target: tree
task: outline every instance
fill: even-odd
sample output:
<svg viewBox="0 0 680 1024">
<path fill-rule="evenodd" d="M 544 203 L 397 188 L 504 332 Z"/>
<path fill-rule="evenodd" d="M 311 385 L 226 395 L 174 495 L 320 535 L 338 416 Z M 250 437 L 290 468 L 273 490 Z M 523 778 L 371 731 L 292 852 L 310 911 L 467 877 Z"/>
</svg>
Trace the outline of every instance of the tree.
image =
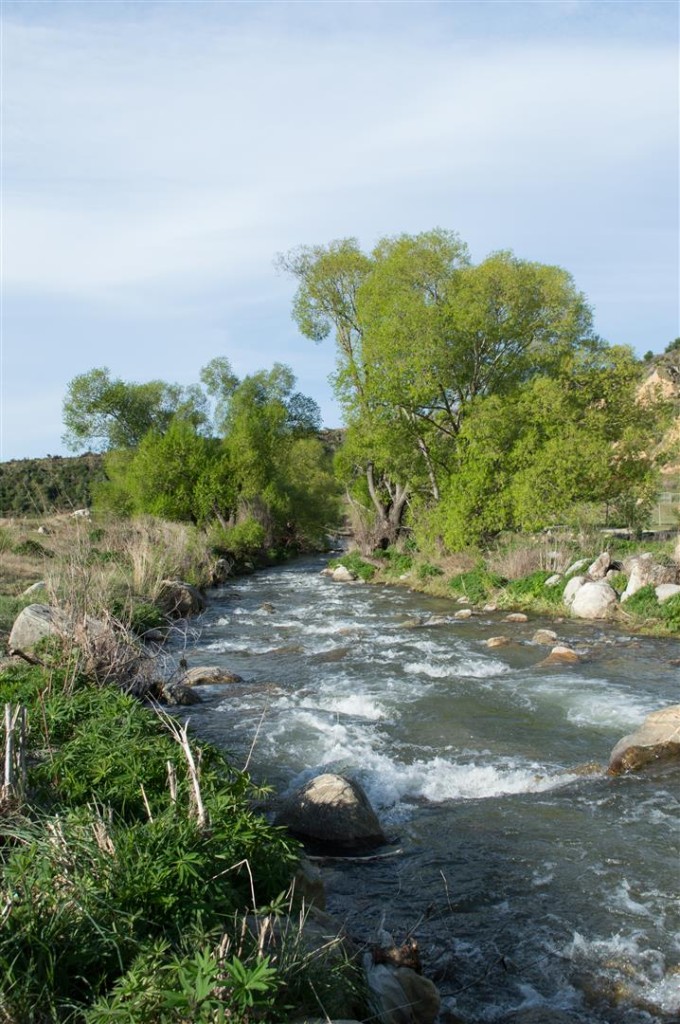
<svg viewBox="0 0 680 1024">
<path fill-rule="evenodd" d="M 63 407 L 63 417 L 66 430 L 63 439 L 69 449 L 76 450 L 88 447 L 97 451 L 121 448 L 134 448 L 150 430 L 164 431 L 175 414 L 181 411 L 197 425 L 204 423 L 206 418 L 205 398 L 200 389 L 193 387 L 187 388 L 157 380 L 141 383 L 133 383 L 111 378 L 108 368 L 102 367 L 75 377 L 69 384 Z"/>
<path fill-rule="evenodd" d="M 634 529 L 642 524 L 658 488 L 658 461 L 655 442 L 661 434 L 668 408 L 662 403 L 641 403 L 637 398 L 640 369 L 630 349 L 613 347 L 586 354 L 582 352 L 565 361 L 555 376 L 541 375 L 519 383 L 512 394 L 484 396 L 474 402 L 460 431 L 455 467 L 444 484 L 441 502 L 431 514 L 429 523 L 450 550 L 485 542 L 500 531 L 511 529 L 535 530 L 574 520 L 586 506 L 596 507 L 600 517 Z"/>
<path fill-rule="evenodd" d="M 215 517 L 225 522 L 234 512 L 236 495 L 226 451 L 220 441 L 202 436 L 189 418 L 178 415 L 173 418 L 165 432 L 149 431 L 135 450 L 116 450 L 106 456 L 105 465 L 108 481 L 97 489 L 96 500 L 98 505 L 123 514 L 147 513 L 171 520 L 181 520 L 201 523 Z"/>
<path fill-rule="evenodd" d="M 334 385 L 347 414 L 355 482 L 361 474 L 373 513 L 374 539 L 383 544 L 394 541 L 409 503 L 418 500 L 435 504 L 441 498 L 441 484 L 455 468 L 460 431 L 474 403 L 485 397 L 506 394 L 538 374 L 553 372 L 573 350 L 596 350 L 599 343 L 593 335 L 590 310 L 568 274 L 560 268 L 519 260 L 508 252 L 495 253 L 476 267 L 470 263 L 467 247 L 455 233 L 438 229 L 418 235 L 381 239 L 369 257 L 361 253 L 354 239 L 298 250 L 280 261 L 299 281 L 292 312 L 302 332 L 317 342 L 335 328 L 338 359 Z"/>
</svg>

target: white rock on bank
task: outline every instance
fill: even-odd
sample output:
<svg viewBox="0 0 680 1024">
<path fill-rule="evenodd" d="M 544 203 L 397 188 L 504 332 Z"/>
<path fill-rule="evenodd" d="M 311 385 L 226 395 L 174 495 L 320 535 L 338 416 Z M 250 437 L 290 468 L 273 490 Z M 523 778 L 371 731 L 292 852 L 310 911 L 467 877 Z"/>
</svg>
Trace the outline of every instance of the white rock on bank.
<svg viewBox="0 0 680 1024">
<path fill-rule="evenodd" d="M 663 603 L 673 597 L 680 592 L 680 585 L 669 583 L 664 583 L 655 587 L 655 592 L 659 603 Z"/>
<path fill-rule="evenodd" d="M 571 611 L 574 616 L 585 619 L 605 619 L 610 617 L 618 604 L 618 597 L 616 591 L 607 583 L 603 579 L 584 583 L 577 591 L 571 604 Z"/>
<path fill-rule="evenodd" d="M 358 577 L 343 565 L 339 565 L 333 570 L 331 578 L 337 582 L 354 582 Z"/>
<path fill-rule="evenodd" d="M 567 607 L 571 607 L 577 593 L 589 579 L 584 575 L 577 575 L 568 581 L 563 592 L 563 602 Z"/>
</svg>

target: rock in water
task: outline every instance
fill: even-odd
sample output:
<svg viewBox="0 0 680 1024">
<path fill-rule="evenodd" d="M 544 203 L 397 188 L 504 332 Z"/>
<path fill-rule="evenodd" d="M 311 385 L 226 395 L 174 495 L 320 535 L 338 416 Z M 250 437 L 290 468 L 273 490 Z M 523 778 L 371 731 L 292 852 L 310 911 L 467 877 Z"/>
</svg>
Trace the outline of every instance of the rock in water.
<svg viewBox="0 0 680 1024">
<path fill-rule="evenodd" d="M 532 638 L 532 642 L 542 645 L 553 645 L 558 639 L 557 633 L 548 629 L 538 629 Z"/>
<path fill-rule="evenodd" d="M 157 602 L 163 611 L 172 618 L 187 618 L 201 613 L 206 608 L 206 602 L 203 596 L 197 588 L 183 581 L 177 580 L 162 580 Z"/>
<path fill-rule="evenodd" d="M 680 760 L 680 704 L 661 709 L 648 715 L 639 730 L 621 739 L 611 752 L 608 770 L 609 774 L 615 775 L 637 770 L 651 764 L 676 760 Z"/>
<path fill-rule="evenodd" d="M 322 844 L 346 850 L 371 848 L 386 843 L 386 837 L 363 789 L 357 782 L 340 775 L 325 773 L 310 780 L 286 801 L 277 816 L 276 823 L 287 826 L 290 831 L 304 839 L 310 839 Z"/>
<path fill-rule="evenodd" d="M 578 654 L 570 648 L 564 645 L 558 645 L 553 647 L 550 653 L 540 664 L 542 666 L 547 666 L 551 665 L 576 663 L 580 660 Z"/>
<path fill-rule="evenodd" d="M 180 681 L 184 686 L 209 685 L 233 683 L 238 683 L 243 682 L 242 677 L 225 669 L 220 668 L 216 666 L 195 666 L 186 670 Z"/>
</svg>

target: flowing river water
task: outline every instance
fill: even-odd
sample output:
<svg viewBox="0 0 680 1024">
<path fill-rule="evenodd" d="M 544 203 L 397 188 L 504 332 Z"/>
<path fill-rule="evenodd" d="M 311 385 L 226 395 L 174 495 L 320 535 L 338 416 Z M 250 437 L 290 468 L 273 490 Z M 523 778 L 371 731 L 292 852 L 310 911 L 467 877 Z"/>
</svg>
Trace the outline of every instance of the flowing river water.
<svg viewBox="0 0 680 1024">
<path fill-rule="evenodd" d="M 482 614 L 466 621 L 453 620 L 456 605 L 402 588 L 339 584 L 320 574 L 325 560 L 308 559 L 239 579 L 217 591 L 199 623 L 201 634 L 186 654 L 191 664 L 223 665 L 244 677 L 244 684 L 198 688 L 204 703 L 185 710 L 196 733 L 231 753 L 259 781 L 266 780 L 281 794 L 324 769 L 346 772 L 362 783 L 393 842 L 383 851 L 393 855 L 364 863 L 332 861 L 321 867 L 330 911 L 342 917 L 351 936 L 369 940 L 382 920 L 399 942 L 410 932 L 418 940 L 426 974 L 438 984 L 445 1006 L 470 1021 L 494 1022 L 516 1008 L 544 1006 L 546 1024 L 559 1008 L 586 1024 L 639 1024 L 680 1020 L 680 838 L 678 820 L 680 769 L 674 765 L 620 778 L 575 772 L 574 767 L 594 761 L 606 764 L 611 748 L 650 712 L 677 701 L 680 642 L 629 636 L 619 627 L 533 619 L 525 624 L 503 624 L 501 613 Z M 538 626 L 552 627 L 583 656 L 578 665 L 541 666 L 549 649 L 531 641 Z M 489 649 L 485 640 L 500 633 L 514 637 L 511 646 Z"/>
</svg>

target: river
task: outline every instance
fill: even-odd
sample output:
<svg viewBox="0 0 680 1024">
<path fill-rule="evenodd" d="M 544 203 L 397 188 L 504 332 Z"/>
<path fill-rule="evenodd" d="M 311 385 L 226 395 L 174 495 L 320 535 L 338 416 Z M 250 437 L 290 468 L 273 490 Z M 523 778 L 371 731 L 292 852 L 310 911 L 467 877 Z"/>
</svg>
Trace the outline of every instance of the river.
<svg viewBox="0 0 680 1024">
<path fill-rule="evenodd" d="M 200 634 L 186 654 L 191 664 L 220 664 L 245 677 L 242 685 L 198 688 L 204 703 L 186 710 L 196 733 L 228 751 L 260 781 L 267 779 L 279 793 L 295 787 L 323 768 L 347 772 L 362 782 L 392 841 L 389 858 L 363 863 L 335 861 L 322 867 L 330 911 L 342 916 L 351 935 L 369 939 L 382 920 L 399 942 L 409 933 L 418 940 L 426 974 L 438 984 L 445 1006 L 470 1021 L 493 1022 L 514 1009 L 535 1006 L 563 1009 L 585 1024 L 647 1024 L 680 1019 L 679 768 L 669 766 L 622 778 L 573 772 L 574 767 L 592 761 L 606 764 L 611 747 L 652 711 L 678 701 L 679 641 L 627 636 L 621 627 L 539 620 L 510 625 L 496 612 L 454 621 L 455 604 L 394 587 L 339 584 L 319 574 L 325 560 L 305 559 L 234 581 L 214 592 L 209 608 L 199 621 Z M 552 627 L 583 656 L 577 665 L 542 667 L 548 649 L 531 641 L 537 627 Z M 517 642 L 490 650 L 485 640 L 503 633 Z M 413 620 L 432 616 L 438 624 L 414 628 Z"/>
</svg>

